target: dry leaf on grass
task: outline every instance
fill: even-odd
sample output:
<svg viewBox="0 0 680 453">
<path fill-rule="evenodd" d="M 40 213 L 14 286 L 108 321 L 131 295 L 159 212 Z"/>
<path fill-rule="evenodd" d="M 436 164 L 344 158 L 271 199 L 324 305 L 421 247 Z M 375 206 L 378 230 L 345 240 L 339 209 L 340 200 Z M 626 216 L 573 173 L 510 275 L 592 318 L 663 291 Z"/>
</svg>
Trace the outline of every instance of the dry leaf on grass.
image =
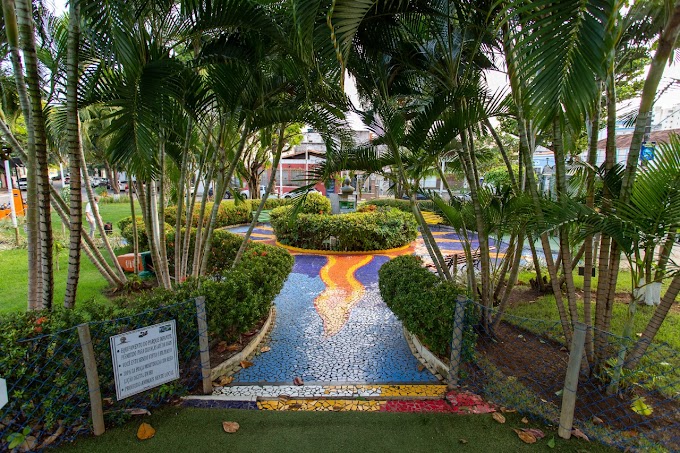
<svg viewBox="0 0 680 453">
<path fill-rule="evenodd" d="M 516 409 L 513 409 L 502 407 L 500 408 L 501 412 L 506 413 L 515 413 L 516 411 Z"/>
<path fill-rule="evenodd" d="M 604 421 L 600 418 L 596 416 L 593 416 L 592 421 L 594 424 L 599 425 L 604 424 Z"/>
<path fill-rule="evenodd" d="M 497 412 L 493 412 L 495 413 L 492 413 L 492 417 L 499 423 L 504 424 L 506 421 L 505 417 L 501 414 Z"/>
<path fill-rule="evenodd" d="M 513 429 L 521 440 L 527 444 L 531 444 L 536 443 L 537 439 L 530 433 L 526 431 L 517 429 Z"/>
<path fill-rule="evenodd" d="M 144 408 L 132 408 L 128 409 L 125 409 L 125 412 L 129 413 L 131 415 L 151 415 L 150 411 Z"/>
<path fill-rule="evenodd" d="M 262 353 L 265 353 L 270 351 L 272 349 L 268 346 L 265 346 L 260 349 L 261 354 Z"/>
<path fill-rule="evenodd" d="M 245 368 L 249 368 L 249 367 L 253 366 L 253 363 L 249 361 L 245 360 L 240 362 L 241 367 L 245 369 Z"/>
<path fill-rule="evenodd" d="M 234 433 L 238 431 L 240 427 L 240 425 L 236 422 L 223 421 L 222 424 L 223 430 L 227 433 Z"/>
<path fill-rule="evenodd" d="M 582 431 L 577 428 L 574 428 L 572 431 L 572 435 L 576 437 L 584 440 L 589 441 L 589 440 L 588 436 L 583 433 Z"/>
<path fill-rule="evenodd" d="M 528 424 L 529 422 L 527 418 L 525 417 L 521 419 L 521 422 L 525 424 Z"/>
<path fill-rule="evenodd" d="M 463 445 L 468 443 L 468 440 L 464 438 L 460 438 L 462 439 L 459 439 L 459 443 L 463 444 Z"/>
<path fill-rule="evenodd" d="M 541 439 L 545 437 L 545 435 L 543 431 L 537 428 L 529 428 L 525 429 L 522 429 L 522 431 L 529 433 L 537 439 Z"/>
<path fill-rule="evenodd" d="M 137 438 L 140 440 L 146 440 L 151 438 L 155 436 L 156 431 L 150 424 L 146 423 L 142 423 L 139 427 L 137 433 Z"/>
</svg>

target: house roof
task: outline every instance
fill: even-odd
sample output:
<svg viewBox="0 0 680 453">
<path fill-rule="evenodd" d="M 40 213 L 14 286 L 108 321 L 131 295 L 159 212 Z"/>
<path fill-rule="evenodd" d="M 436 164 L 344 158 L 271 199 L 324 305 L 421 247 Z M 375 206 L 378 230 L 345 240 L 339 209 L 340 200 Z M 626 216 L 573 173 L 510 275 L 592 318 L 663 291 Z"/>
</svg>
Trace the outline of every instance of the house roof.
<svg viewBox="0 0 680 453">
<path fill-rule="evenodd" d="M 680 129 L 670 129 L 668 130 L 664 130 L 652 131 L 650 135 L 650 141 L 668 143 L 671 134 L 680 134 Z M 633 134 L 616 135 L 616 149 L 629 149 L 632 141 Z M 598 149 L 602 150 L 606 148 L 606 138 L 598 141 L 597 148 Z"/>
</svg>

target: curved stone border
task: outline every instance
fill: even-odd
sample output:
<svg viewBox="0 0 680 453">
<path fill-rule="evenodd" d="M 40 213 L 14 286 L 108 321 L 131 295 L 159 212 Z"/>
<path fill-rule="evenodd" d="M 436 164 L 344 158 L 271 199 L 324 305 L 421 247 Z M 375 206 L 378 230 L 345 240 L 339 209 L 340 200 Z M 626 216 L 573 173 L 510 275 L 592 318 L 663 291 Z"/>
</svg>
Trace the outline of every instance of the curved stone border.
<svg viewBox="0 0 680 453">
<path fill-rule="evenodd" d="M 265 338 L 268 334 L 273 326 L 276 315 L 276 310 L 274 305 L 272 305 L 268 318 L 265 322 L 257 335 L 239 352 L 215 367 L 211 369 L 211 380 L 215 380 L 224 375 L 231 375 L 241 369 L 240 362 L 249 358 L 254 355 L 259 345 Z"/>
<path fill-rule="evenodd" d="M 396 253 L 404 251 L 413 246 L 415 240 L 401 247 L 389 249 L 368 251 L 336 251 L 326 250 L 308 249 L 300 248 L 283 244 L 276 240 L 276 245 L 286 249 L 291 252 L 315 255 L 380 255 Z"/>
<path fill-rule="evenodd" d="M 444 376 L 448 376 L 449 370 L 449 366 L 447 365 L 437 357 L 422 344 L 418 338 L 407 330 L 405 326 L 403 329 L 404 335 L 411 351 L 416 358 L 431 372 L 441 381 L 446 381 Z"/>
</svg>

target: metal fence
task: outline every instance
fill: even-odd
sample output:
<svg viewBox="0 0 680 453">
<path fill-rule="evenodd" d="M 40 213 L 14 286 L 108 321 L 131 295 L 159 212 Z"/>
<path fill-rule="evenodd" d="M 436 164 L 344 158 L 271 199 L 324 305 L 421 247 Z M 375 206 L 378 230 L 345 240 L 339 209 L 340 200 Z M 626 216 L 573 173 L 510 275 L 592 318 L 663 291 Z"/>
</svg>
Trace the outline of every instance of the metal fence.
<svg viewBox="0 0 680 453">
<path fill-rule="evenodd" d="M 2 370 L 2 376 L 6 379 L 9 401 L 0 411 L 0 450 L 9 450 L 11 445 L 21 443 L 24 450 L 39 450 L 73 440 L 78 434 L 94 432 L 91 400 L 100 400 L 105 426 L 114 426 L 145 410 L 174 400 L 188 392 L 199 390 L 203 375 L 201 355 L 207 351 L 207 344 L 198 342 L 205 334 L 205 311 L 197 310 L 198 303 L 192 300 L 143 312 L 132 316 L 85 324 L 50 334 L 18 341 L 15 345 L 21 355 L 13 369 Z M 179 366 L 179 379 L 119 401 L 117 400 L 109 337 L 170 320 L 175 320 Z M 88 380 L 87 350 L 93 351 L 99 385 L 95 388 Z M 84 341 L 82 334 L 88 330 L 91 343 Z"/>
<path fill-rule="evenodd" d="M 631 351 L 635 341 L 592 329 L 590 335 L 602 337 L 599 357 L 605 357 L 597 365 L 588 363 L 587 356 L 578 354 L 575 360 L 572 382 L 565 382 L 569 367 L 570 353 L 565 341 L 560 322 L 524 318 L 506 314 L 500 324 L 489 335 L 478 325 L 464 325 L 462 330 L 454 328 L 454 345 L 456 333 L 472 329 L 476 332 L 477 342 L 474 354 L 460 366 L 459 384 L 480 394 L 494 403 L 516 409 L 528 416 L 559 427 L 564 421 L 565 392 L 575 392 L 573 418 L 573 426 L 591 438 L 628 451 L 680 451 L 680 353 L 667 344 L 653 343 L 634 370 L 618 367 L 619 353 Z M 481 314 L 482 307 L 468 301 L 458 301 L 463 304 L 473 304 Z M 571 421 L 561 429 L 571 432 Z M 465 317 L 462 322 L 469 323 L 471 318 Z"/>
</svg>

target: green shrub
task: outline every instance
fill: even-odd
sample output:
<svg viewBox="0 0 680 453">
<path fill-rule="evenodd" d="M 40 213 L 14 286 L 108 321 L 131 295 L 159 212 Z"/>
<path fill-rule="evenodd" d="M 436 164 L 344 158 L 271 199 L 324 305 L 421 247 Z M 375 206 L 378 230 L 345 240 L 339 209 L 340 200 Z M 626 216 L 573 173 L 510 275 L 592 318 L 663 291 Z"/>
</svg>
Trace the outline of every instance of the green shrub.
<svg viewBox="0 0 680 453">
<path fill-rule="evenodd" d="M 390 198 L 379 199 L 369 200 L 361 203 L 360 207 L 363 206 L 370 206 L 368 205 L 376 206 L 379 208 L 395 208 L 403 212 L 413 213 L 410 206 L 410 202 L 406 200 Z"/>
<path fill-rule="evenodd" d="M 441 357 L 448 358 L 453 329 L 453 320 L 457 297 L 465 293 L 464 289 L 451 283 L 445 282 L 422 266 L 420 258 L 413 256 L 400 256 L 383 265 L 379 271 L 379 287 L 382 298 L 409 331 L 419 337 L 430 350 Z M 466 311 L 466 319 L 464 331 L 463 360 L 468 361 L 473 358 L 476 339 L 474 328 L 474 304 L 468 304 Z"/>
<path fill-rule="evenodd" d="M 315 192 L 311 192 L 306 195 L 302 206 L 299 212 L 303 214 L 331 214 L 331 204 L 329 199 L 323 195 Z"/>
<path fill-rule="evenodd" d="M 212 238 L 211 250 L 209 254 L 206 273 L 209 275 L 219 274 L 224 270 L 230 268 L 237 251 L 241 244 L 243 239 L 237 235 L 224 230 L 214 230 Z M 173 231 L 168 233 L 166 237 L 167 251 L 171 275 L 174 275 L 175 232 Z M 190 260 L 194 253 L 195 236 L 196 230 L 192 228 L 191 233 L 189 252 Z M 183 229 L 183 236 L 185 232 Z"/>
<path fill-rule="evenodd" d="M 117 223 L 121 231 L 121 235 L 128 243 L 131 247 L 133 245 L 134 237 L 132 225 L 132 217 L 129 216 L 122 219 Z M 142 251 L 149 250 L 149 244 L 144 222 L 142 216 L 136 216 L 139 250 Z M 173 231 L 173 227 L 169 223 L 164 223 L 165 233 L 167 235 Z"/>
<path fill-rule="evenodd" d="M 223 200 L 220 205 L 215 222 L 215 227 L 220 228 L 233 225 L 248 223 L 252 220 L 253 200 L 245 200 L 238 204 L 233 200 Z M 165 209 L 165 222 L 175 226 L 177 213 L 177 206 L 170 206 Z M 197 204 L 192 217 L 192 226 L 197 228 L 200 208 L 200 204 Z M 205 211 L 204 222 L 207 222 L 214 204 L 213 202 L 207 202 Z M 183 227 L 186 223 L 186 215 L 184 211 L 181 218 Z"/>
<path fill-rule="evenodd" d="M 281 206 L 291 205 L 295 200 L 291 198 L 271 198 L 271 197 L 266 200 L 263 210 L 271 210 Z M 260 199 L 255 199 L 251 200 L 252 205 L 252 210 L 255 211 L 259 207 Z"/>
<path fill-rule="evenodd" d="M 281 243 L 307 249 L 328 249 L 340 251 L 365 251 L 390 249 L 406 245 L 417 238 L 417 225 L 412 215 L 401 212 L 395 209 L 337 215 L 299 214 L 291 221 L 292 207 L 285 206 L 273 210 L 271 214 L 271 223 L 277 238 Z"/>
</svg>

